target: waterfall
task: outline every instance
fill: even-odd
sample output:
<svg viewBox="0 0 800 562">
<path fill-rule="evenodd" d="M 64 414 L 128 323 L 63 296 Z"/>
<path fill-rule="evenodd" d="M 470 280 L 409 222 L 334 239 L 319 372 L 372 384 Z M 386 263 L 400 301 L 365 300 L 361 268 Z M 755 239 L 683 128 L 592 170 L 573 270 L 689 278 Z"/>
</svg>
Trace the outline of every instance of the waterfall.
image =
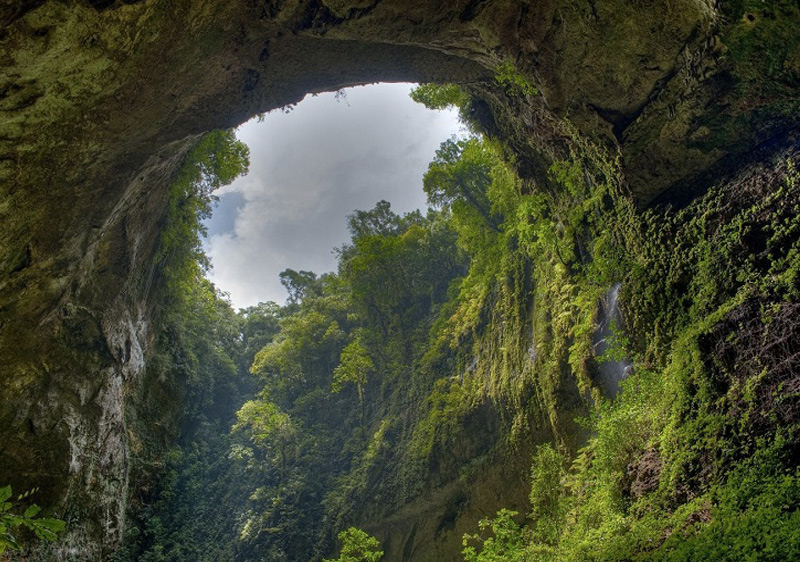
<svg viewBox="0 0 800 562">
<path fill-rule="evenodd" d="M 626 358 L 609 358 L 604 361 L 603 355 L 611 349 L 615 331 L 620 334 L 624 327 L 622 314 L 618 301 L 621 283 L 616 283 L 607 291 L 601 300 L 597 326 L 593 339 L 595 355 L 598 361 L 597 376 L 597 382 L 606 396 L 613 397 L 619 392 L 621 381 L 629 375 L 632 370 L 632 363 Z"/>
</svg>

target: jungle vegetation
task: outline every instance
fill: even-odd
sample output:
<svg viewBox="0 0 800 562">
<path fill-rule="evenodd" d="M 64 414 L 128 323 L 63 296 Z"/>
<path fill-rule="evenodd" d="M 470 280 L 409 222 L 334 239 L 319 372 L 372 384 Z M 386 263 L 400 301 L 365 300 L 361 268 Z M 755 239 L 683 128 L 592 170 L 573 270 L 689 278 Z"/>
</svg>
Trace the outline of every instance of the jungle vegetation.
<svg viewBox="0 0 800 562">
<path fill-rule="evenodd" d="M 334 274 L 287 270 L 280 276 L 290 296 L 286 304 L 267 303 L 234 313 L 224 296 L 205 279 L 197 235 L 214 187 L 246 169 L 246 154 L 229 132 L 206 137 L 175 180 L 170 223 L 162 247 L 164 277 L 163 328 L 148 364 L 182 412 L 177 444 L 138 469 L 158 482 L 134 501 L 130 531 L 117 562 L 276 561 L 306 562 L 330 558 L 341 543 L 340 562 L 377 561 L 383 554 L 378 540 L 358 528 L 407 504 L 427 489 L 445 452 L 458 445 L 466 420 L 488 409 L 496 414 L 485 424 L 490 436 L 469 454 L 478 459 L 530 447 L 525 510 L 504 509 L 480 522 L 463 539 L 463 561 L 790 561 L 800 552 L 800 354 L 800 176 L 790 162 L 779 165 L 785 174 L 773 183 L 708 186 L 706 193 L 684 207 L 635 208 L 625 191 L 614 160 L 589 143 L 552 165 L 547 186 L 518 178 L 511 152 L 472 123 L 476 135 L 443 143 L 423 180 L 431 209 L 398 216 L 385 201 L 347 217 L 351 241 L 337 249 L 338 269 Z M 620 282 L 623 320 L 606 355 L 594 353 L 601 298 Z M 470 120 L 471 97 L 455 86 L 425 85 L 414 91 L 413 98 L 433 108 L 454 105 Z M 597 365 L 615 358 L 626 357 L 633 367 L 613 399 L 599 389 Z M 537 95 L 509 71 L 500 77 L 511 95 Z M 468 478 L 477 465 L 461 460 L 455 477 Z"/>
</svg>

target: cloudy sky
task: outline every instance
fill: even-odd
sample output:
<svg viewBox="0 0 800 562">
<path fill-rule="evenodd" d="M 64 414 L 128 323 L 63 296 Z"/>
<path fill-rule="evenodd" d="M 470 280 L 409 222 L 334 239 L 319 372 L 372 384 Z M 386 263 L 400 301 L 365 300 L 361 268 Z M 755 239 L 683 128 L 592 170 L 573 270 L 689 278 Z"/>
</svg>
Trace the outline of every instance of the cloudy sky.
<svg viewBox="0 0 800 562">
<path fill-rule="evenodd" d="M 381 199 L 388 200 L 397 214 L 426 206 L 421 178 L 441 142 L 461 131 L 455 113 L 448 111 L 432 112 L 408 98 L 409 84 L 382 84 L 346 90 L 346 99 L 336 99 L 334 93 L 308 97 L 287 114 L 279 110 L 266 115 L 262 122 L 250 121 L 239 128 L 237 136 L 250 146 L 250 174 L 217 192 L 221 200 L 207 226 L 210 233 L 204 247 L 214 266 L 208 276 L 221 289 L 229 293 L 235 309 L 270 300 L 283 304 L 287 296 L 277 276 L 285 268 L 312 270 L 318 274 L 336 269 L 332 249 L 347 242 L 346 216 L 356 209 L 370 209 Z"/>
</svg>

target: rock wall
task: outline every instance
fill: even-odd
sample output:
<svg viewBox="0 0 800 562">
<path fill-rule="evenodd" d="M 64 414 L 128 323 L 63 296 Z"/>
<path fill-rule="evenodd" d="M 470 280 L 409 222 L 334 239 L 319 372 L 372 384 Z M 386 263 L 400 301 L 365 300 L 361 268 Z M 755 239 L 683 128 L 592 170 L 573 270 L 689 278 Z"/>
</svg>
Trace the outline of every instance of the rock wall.
<svg viewBox="0 0 800 562">
<path fill-rule="evenodd" d="M 768 153 L 797 127 L 800 60 L 797 2 L 731 2 L 719 7 L 713 0 L 546 0 L 534 2 L 509 0 L 304 0 L 58 1 L 28 0 L 0 6 L 0 481 L 21 489 L 40 485 L 39 503 L 57 505 L 73 520 L 72 535 L 60 548 L 82 559 L 92 559 L 113 548 L 120 538 L 130 460 L 126 413 L 132 410 L 152 329 L 153 253 L 163 221 L 164 200 L 171 176 L 192 137 L 212 128 L 233 126 L 258 113 L 294 103 L 307 93 L 378 81 L 452 81 L 487 95 L 495 128 L 521 156 L 521 168 L 542 181 L 548 158 L 566 152 L 575 138 L 585 137 L 619 153 L 629 187 L 639 202 L 685 194 L 736 166 L 741 156 L 757 146 Z M 493 77 L 502 63 L 510 63 L 537 87 L 536 96 L 497 95 Z"/>
</svg>

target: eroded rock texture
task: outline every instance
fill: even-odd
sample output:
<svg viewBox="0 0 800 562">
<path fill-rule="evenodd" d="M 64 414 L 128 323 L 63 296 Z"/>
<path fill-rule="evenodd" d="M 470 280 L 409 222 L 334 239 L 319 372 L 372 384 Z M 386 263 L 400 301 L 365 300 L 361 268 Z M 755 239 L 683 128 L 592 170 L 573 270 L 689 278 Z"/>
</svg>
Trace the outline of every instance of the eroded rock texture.
<svg viewBox="0 0 800 562">
<path fill-rule="evenodd" d="M 619 154 L 630 190 L 643 205 L 657 197 L 678 197 L 733 170 L 744 155 L 759 145 L 764 153 L 791 143 L 791 130 L 797 126 L 800 77 L 800 7 L 790 1 L 631 0 L 302 0 L 60 1 L 28 0 L 0 3 L 0 480 L 21 489 L 41 485 L 40 503 L 60 503 L 76 521 L 64 548 L 87 560 L 113 548 L 121 534 L 133 435 L 125 426 L 136 411 L 145 353 L 153 331 L 149 298 L 158 272 L 152 262 L 170 177 L 191 139 L 212 128 L 237 125 L 255 114 L 296 102 L 307 93 L 378 81 L 445 81 L 461 83 L 488 99 L 488 118 L 521 156 L 521 170 L 539 178 L 552 157 L 565 154 L 576 138 L 586 137 Z M 515 96 L 498 88 L 493 76 L 503 62 L 510 62 L 536 84 L 536 96 Z"/>
</svg>

